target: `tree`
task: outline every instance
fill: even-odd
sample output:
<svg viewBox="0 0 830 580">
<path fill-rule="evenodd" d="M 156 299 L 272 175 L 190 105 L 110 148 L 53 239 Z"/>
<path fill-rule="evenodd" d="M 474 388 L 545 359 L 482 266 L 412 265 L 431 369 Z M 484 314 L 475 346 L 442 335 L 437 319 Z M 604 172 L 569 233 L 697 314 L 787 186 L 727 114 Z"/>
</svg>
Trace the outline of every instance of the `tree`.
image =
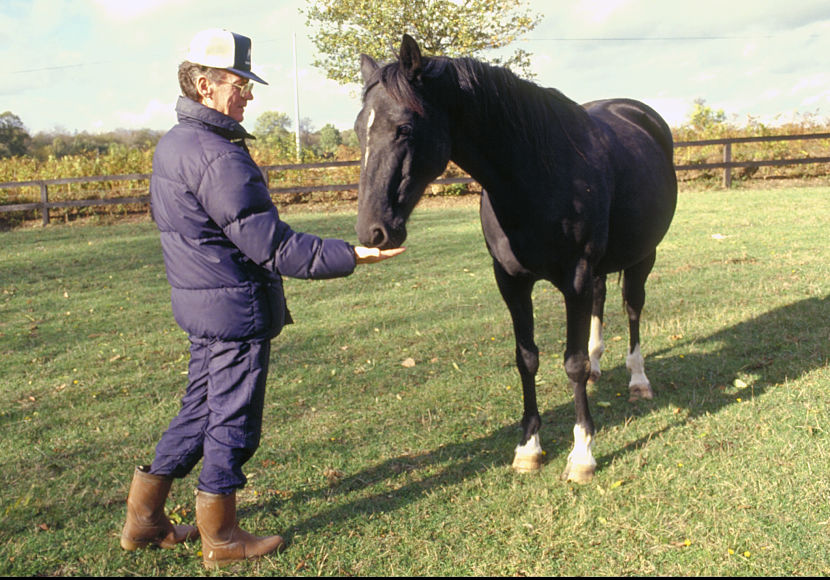
<svg viewBox="0 0 830 580">
<path fill-rule="evenodd" d="M 342 144 L 348 147 L 355 148 L 355 149 L 359 148 L 359 142 L 356 133 L 354 129 L 348 129 L 341 132 Z"/>
<path fill-rule="evenodd" d="M 258 139 L 266 140 L 275 138 L 280 139 L 284 138 L 290 134 L 289 130 L 292 124 L 291 118 L 287 114 L 275 111 L 266 111 L 259 116 L 256 121 L 254 126 L 253 133 Z"/>
<path fill-rule="evenodd" d="M 542 17 L 531 13 L 521 0 L 307 0 L 306 18 L 307 24 L 317 29 L 312 39 L 320 55 L 312 64 L 324 70 L 328 77 L 343 84 L 352 82 L 360 84 L 358 55 L 364 53 L 380 61 L 390 60 L 404 33 L 408 33 L 417 40 L 425 54 L 455 57 L 472 55 L 480 59 L 482 51 L 505 47 L 535 27 Z M 526 76 L 532 76 L 529 69 L 529 53 L 518 48 L 512 55 L 503 59 L 496 57 L 487 60 L 493 64 L 507 66 Z"/>
<path fill-rule="evenodd" d="M 718 130 L 724 126 L 726 122 L 726 115 L 723 110 L 714 110 L 706 104 L 705 99 L 699 98 L 694 101 L 693 109 L 690 113 L 688 123 L 692 128 L 701 133 L 710 132 L 714 130 Z"/>
<path fill-rule="evenodd" d="M 326 124 L 319 132 L 319 148 L 325 153 L 334 153 L 342 143 L 342 138 L 339 130 L 331 124 Z"/>
<path fill-rule="evenodd" d="M 293 135 L 290 130 L 293 121 L 287 114 L 275 111 L 266 111 L 259 116 L 254 125 L 253 134 L 257 140 L 255 146 L 259 148 L 266 148 L 279 158 L 289 158 L 295 148 Z"/>
<path fill-rule="evenodd" d="M 18 116 L 8 111 L 0 114 L 0 158 L 16 156 L 22 156 L 27 153 L 31 138 L 22 121 Z"/>
</svg>

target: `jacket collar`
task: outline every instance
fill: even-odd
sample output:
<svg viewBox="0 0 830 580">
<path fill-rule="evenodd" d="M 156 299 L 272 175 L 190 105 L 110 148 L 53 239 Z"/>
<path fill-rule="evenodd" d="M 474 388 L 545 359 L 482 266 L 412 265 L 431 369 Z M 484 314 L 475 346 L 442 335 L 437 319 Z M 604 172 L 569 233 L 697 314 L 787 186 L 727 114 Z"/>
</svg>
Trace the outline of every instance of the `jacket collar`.
<svg viewBox="0 0 830 580">
<path fill-rule="evenodd" d="M 231 140 L 242 139 L 254 139 L 255 137 L 251 135 L 235 120 L 220 112 L 196 102 L 184 96 L 179 96 L 176 106 L 176 111 L 179 122 L 195 121 L 209 126 L 214 130 Z"/>
</svg>

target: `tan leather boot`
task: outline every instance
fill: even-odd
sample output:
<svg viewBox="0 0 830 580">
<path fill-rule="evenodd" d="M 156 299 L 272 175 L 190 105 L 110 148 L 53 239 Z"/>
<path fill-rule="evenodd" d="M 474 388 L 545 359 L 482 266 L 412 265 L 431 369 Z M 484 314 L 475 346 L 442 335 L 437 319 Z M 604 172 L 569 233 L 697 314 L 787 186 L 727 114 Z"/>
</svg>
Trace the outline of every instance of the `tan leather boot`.
<svg viewBox="0 0 830 580">
<path fill-rule="evenodd" d="M 216 568 L 234 562 L 257 557 L 285 549 L 285 542 L 279 535 L 258 537 L 242 530 L 238 525 L 236 511 L 236 494 L 212 494 L 199 490 L 197 494 L 196 507 L 197 524 L 202 540 L 203 561 L 206 568 Z"/>
<path fill-rule="evenodd" d="M 173 548 L 176 544 L 198 537 L 198 528 L 191 526 L 174 526 L 164 512 L 165 502 L 172 484 L 172 478 L 154 475 L 147 473 L 148 466 L 136 467 L 127 500 L 127 515 L 120 542 L 123 549 L 131 551 L 152 544 L 166 549 Z"/>
</svg>

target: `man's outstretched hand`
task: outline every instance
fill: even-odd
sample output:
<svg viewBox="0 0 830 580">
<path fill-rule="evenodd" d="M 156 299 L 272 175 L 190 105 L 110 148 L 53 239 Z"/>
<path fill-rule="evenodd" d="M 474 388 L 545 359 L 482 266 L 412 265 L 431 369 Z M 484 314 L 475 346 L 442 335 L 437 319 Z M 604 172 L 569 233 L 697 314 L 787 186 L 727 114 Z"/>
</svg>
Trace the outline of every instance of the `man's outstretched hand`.
<svg viewBox="0 0 830 580">
<path fill-rule="evenodd" d="M 365 264 L 379 262 L 396 256 L 404 252 L 406 248 L 398 248 L 385 250 L 381 250 L 378 248 L 371 248 L 360 246 L 355 246 L 354 249 L 356 256 L 356 264 Z"/>
</svg>

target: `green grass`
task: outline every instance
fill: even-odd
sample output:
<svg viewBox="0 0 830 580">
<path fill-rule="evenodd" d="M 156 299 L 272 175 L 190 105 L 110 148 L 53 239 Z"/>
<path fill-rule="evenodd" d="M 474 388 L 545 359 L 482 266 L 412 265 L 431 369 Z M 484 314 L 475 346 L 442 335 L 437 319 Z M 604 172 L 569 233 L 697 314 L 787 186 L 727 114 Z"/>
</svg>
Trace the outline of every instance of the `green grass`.
<svg viewBox="0 0 830 580">
<path fill-rule="evenodd" d="M 597 476 L 583 487 L 558 480 L 572 441 L 573 409 L 562 365 L 564 318 L 561 297 L 550 285 L 536 287 L 537 339 L 543 357 L 538 381 L 546 464 L 538 474 L 514 475 L 509 466 L 520 433 L 521 399 L 510 320 L 495 286 L 474 206 L 415 210 L 405 255 L 339 280 L 285 282 L 295 322 L 274 341 L 262 447 L 246 466 L 250 484 L 239 494 L 242 526 L 253 533 L 282 533 L 292 544 L 283 555 L 233 566 L 220 574 L 273 575 L 830 575 L 830 248 L 830 190 L 823 188 L 684 193 L 648 286 L 643 339 L 647 370 L 656 392 L 655 400 L 627 403 L 626 325 L 615 284 L 609 286 L 603 378 L 590 392 L 596 427 Z M 188 362 L 187 339 L 172 318 L 157 233 L 147 222 L 96 226 L 67 225 L 3 232 L 0 258 L 0 575 L 202 575 L 200 544 L 126 554 L 117 544 L 133 465 L 151 461 L 155 443 L 178 408 Z M 353 213 L 287 215 L 294 229 L 353 240 Z M 174 518 L 193 523 L 195 473 L 175 484 L 167 507 Z"/>
</svg>

